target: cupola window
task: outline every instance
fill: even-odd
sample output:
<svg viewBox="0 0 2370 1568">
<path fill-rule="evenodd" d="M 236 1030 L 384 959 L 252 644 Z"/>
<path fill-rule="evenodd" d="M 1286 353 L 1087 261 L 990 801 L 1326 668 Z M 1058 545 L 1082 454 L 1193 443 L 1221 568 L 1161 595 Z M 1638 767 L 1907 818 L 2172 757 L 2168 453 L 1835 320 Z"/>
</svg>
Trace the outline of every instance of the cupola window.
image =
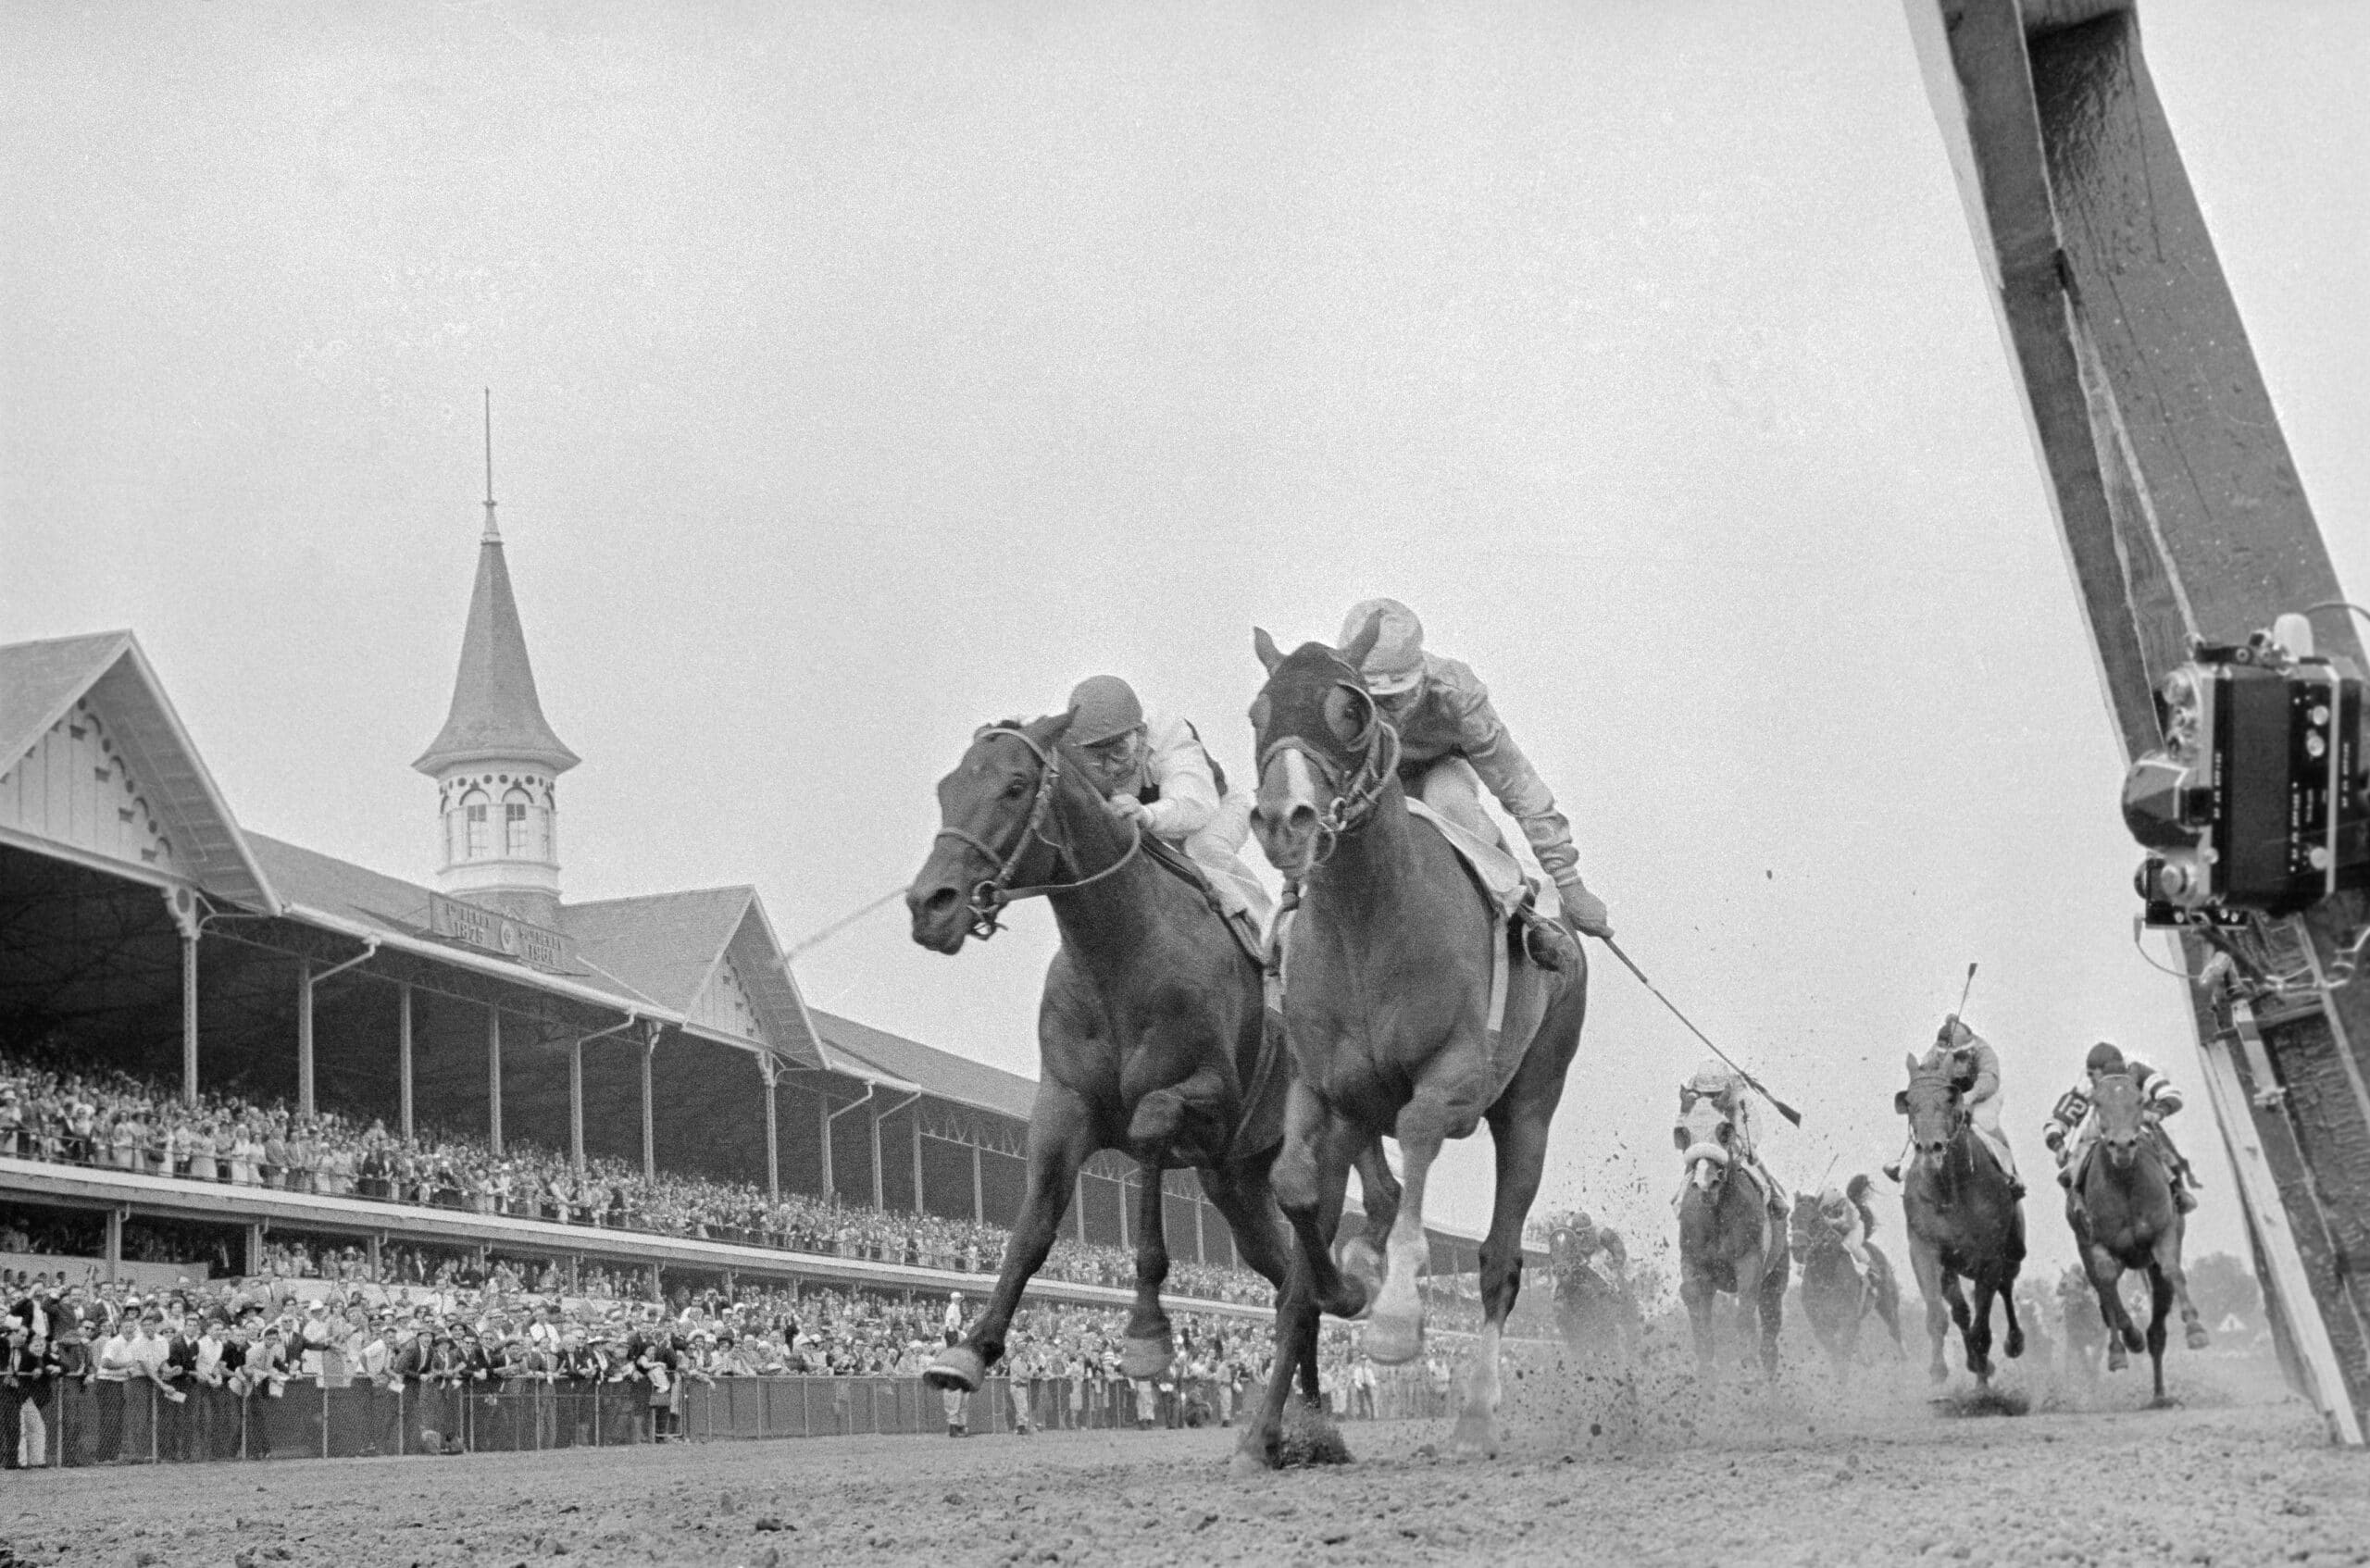
<svg viewBox="0 0 2370 1568">
<path fill-rule="evenodd" d="M 464 797 L 463 813 L 465 820 L 466 846 L 466 858 L 474 860 L 489 856 L 492 852 L 488 798 L 482 790 L 472 790 Z"/>
</svg>

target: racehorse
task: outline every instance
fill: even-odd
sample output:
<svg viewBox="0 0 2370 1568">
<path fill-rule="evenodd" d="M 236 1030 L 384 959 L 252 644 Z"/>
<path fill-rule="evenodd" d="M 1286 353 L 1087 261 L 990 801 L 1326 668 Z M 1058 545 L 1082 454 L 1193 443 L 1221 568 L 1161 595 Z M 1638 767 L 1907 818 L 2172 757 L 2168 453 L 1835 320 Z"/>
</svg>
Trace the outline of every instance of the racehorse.
<svg viewBox="0 0 2370 1568">
<path fill-rule="evenodd" d="M 951 955 L 971 936 L 991 936 L 1006 903 L 1031 894 L 1048 897 L 1062 940 L 1045 976 L 1039 1022 L 1041 1080 L 1030 1115 L 1025 1194 L 994 1291 L 967 1338 L 942 1350 L 923 1375 L 931 1387 L 974 1390 L 999 1358 L 1020 1295 L 1049 1252 L 1083 1163 L 1102 1149 L 1122 1148 L 1143 1167 L 1134 1223 L 1136 1295 L 1123 1341 L 1123 1370 L 1131 1379 L 1159 1375 L 1173 1356 L 1170 1325 L 1158 1293 L 1167 1273 L 1162 1172 L 1190 1166 L 1231 1228 L 1241 1260 L 1281 1288 L 1291 1246 L 1268 1175 L 1280 1142 L 1286 1069 L 1263 1002 L 1263 976 L 1197 882 L 1147 852 L 1141 832 L 1112 817 L 1081 757 L 1062 742 L 1070 716 L 986 726 L 938 788 L 943 827 L 906 896 L 915 942 Z M 1386 1233 L 1396 1190 L 1376 1144 L 1358 1159 L 1370 1233 Z M 1299 1368 L 1308 1398 L 1316 1399 L 1314 1348 Z"/>
<path fill-rule="evenodd" d="M 2078 1209 L 2069 1194 L 2068 1217 L 2107 1332 L 2107 1370 L 2121 1371 L 2143 1341 L 2122 1299 L 2119 1284 L 2127 1269 L 2146 1273 L 2152 1309 L 2144 1342 L 2152 1358 L 2154 1402 L 2164 1403 L 2164 1361 L 2168 1311 L 2177 1300 L 2189 1350 L 2205 1349 L 2209 1337 L 2189 1296 L 2180 1257 L 2186 1222 L 2175 1201 L 2161 1145 L 2149 1134 L 2148 1113 L 2138 1087 L 2127 1072 L 2097 1076 L 2092 1096 L 2097 1136 L 2076 1177 L 2081 1200 Z"/>
<path fill-rule="evenodd" d="M 1708 1376 L 1716 1360 L 1714 1315 L 1719 1293 L 1734 1294 L 1738 1306 L 1737 1329 L 1740 1347 L 1749 1343 L 1758 1313 L 1764 1375 L 1776 1378 L 1785 1294 L 1790 1273 L 1790 1255 L 1772 1199 L 1749 1172 L 1740 1178 L 1734 1151 L 1735 1125 L 1707 1100 L 1695 1099 L 1673 1130 L 1674 1144 L 1680 1151 L 1687 1180 L 1678 1203 L 1680 1297 L 1689 1313 L 1699 1369 Z"/>
<path fill-rule="evenodd" d="M 1551 1119 L 1578 1045 L 1586 1008 L 1586 962 L 1576 955 L 1568 971 L 1542 971 L 1508 951 L 1515 943 L 1445 837 L 1413 817 L 1398 776 L 1399 741 L 1359 673 L 1380 627 L 1376 616 L 1341 652 L 1312 641 L 1285 657 L 1263 629 L 1254 645 L 1269 676 L 1251 708 L 1260 778 L 1253 821 L 1264 853 L 1284 875 L 1299 904 L 1287 936 L 1284 1008 L 1292 1070 L 1274 1186 L 1299 1243 L 1278 1323 L 1279 1354 L 1258 1420 L 1245 1425 L 1237 1468 L 1277 1464 L 1288 1361 L 1315 1340 L 1321 1312 L 1353 1319 L 1372 1309 L 1364 1348 L 1378 1364 L 1403 1364 L 1421 1352 L 1424 1312 L 1416 1280 L 1429 1255 L 1423 1217 L 1428 1173 L 1444 1142 L 1490 1123 L 1495 1155 L 1494 1212 L 1479 1253 L 1483 1319 L 1453 1441 L 1461 1451 L 1495 1453 L 1501 1335 L 1518 1291 L 1525 1221 L 1540 1179 Z M 1328 1249 L 1353 1155 L 1386 1134 L 1402 1148 L 1403 1193 L 1382 1255 L 1354 1240 L 1340 1263 Z"/>
<path fill-rule="evenodd" d="M 1868 1178 L 1855 1176 L 1848 1194 L 1871 1238 L 1862 1243 L 1871 1264 L 1865 1274 L 1854 1263 L 1817 1198 L 1806 1194 L 1796 1197 L 1790 1222 L 1791 1251 L 1801 1272 L 1802 1304 L 1815 1335 L 1829 1356 L 1839 1383 L 1845 1381 L 1856 1359 L 1860 1334 L 1872 1311 L 1890 1331 L 1897 1355 L 1903 1353 L 1898 1279 L 1888 1257 L 1873 1239 L 1874 1217 L 1863 1201 Z"/>
<path fill-rule="evenodd" d="M 1973 1080 L 1955 1076 L 1945 1064 L 1927 1068 L 1914 1052 L 1907 1057 L 1910 1085 L 1895 1095 L 1895 1111 L 1908 1118 L 1915 1154 L 1903 1175 L 1903 1200 L 1911 1261 L 1924 1300 L 1931 1353 L 1928 1375 L 1938 1383 L 1948 1377 L 1942 1347 L 1949 1324 L 1955 1322 L 1963 1336 L 1967 1370 L 1986 1387 L 1992 1374 L 1990 1309 L 1996 1296 L 2006 1318 L 2005 1355 L 2013 1359 L 2023 1354 L 2024 1334 L 2014 1300 L 2014 1285 L 2026 1253 L 2024 1215 L 2010 1177 L 1988 1150 L 1980 1147 L 1965 1098 Z M 1972 1312 L 1962 1288 L 1962 1278 L 1975 1286 Z"/>
<path fill-rule="evenodd" d="M 1597 1268 L 1591 1257 L 1617 1243 L 1614 1231 L 1588 1235 L 1565 1223 L 1555 1226 L 1549 1235 L 1549 1259 L 1559 1332 L 1568 1348 L 1584 1355 L 1635 1358 L 1642 1332 L 1642 1317 L 1632 1291 Z"/>
</svg>

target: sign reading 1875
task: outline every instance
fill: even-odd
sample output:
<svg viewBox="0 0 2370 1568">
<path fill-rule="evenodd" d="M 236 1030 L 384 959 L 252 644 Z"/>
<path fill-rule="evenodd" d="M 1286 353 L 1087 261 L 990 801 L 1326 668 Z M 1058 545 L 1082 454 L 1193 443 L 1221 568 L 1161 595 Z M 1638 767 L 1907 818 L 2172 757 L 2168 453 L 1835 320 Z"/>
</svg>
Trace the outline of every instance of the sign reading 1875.
<svg viewBox="0 0 2370 1568">
<path fill-rule="evenodd" d="M 545 970 L 565 970 L 572 967 L 572 944 L 565 935 L 491 910 L 438 894 L 430 893 L 430 927 L 435 935 L 493 952 Z"/>
</svg>

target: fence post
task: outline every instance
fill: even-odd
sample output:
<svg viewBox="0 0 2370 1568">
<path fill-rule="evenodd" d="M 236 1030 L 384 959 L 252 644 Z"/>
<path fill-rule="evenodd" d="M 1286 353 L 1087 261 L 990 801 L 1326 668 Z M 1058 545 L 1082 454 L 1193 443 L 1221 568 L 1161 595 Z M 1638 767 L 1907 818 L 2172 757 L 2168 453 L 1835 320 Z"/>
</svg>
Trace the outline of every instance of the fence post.
<svg viewBox="0 0 2370 1568">
<path fill-rule="evenodd" d="M 324 1375 L 319 1383 L 320 1407 L 320 1443 L 321 1458 L 330 1458 L 330 1390 Z"/>
<path fill-rule="evenodd" d="M 399 1457 L 408 1453 L 408 1421 L 406 1400 L 407 1387 L 399 1382 L 395 1389 L 397 1442 L 396 1453 Z"/>
</svg>

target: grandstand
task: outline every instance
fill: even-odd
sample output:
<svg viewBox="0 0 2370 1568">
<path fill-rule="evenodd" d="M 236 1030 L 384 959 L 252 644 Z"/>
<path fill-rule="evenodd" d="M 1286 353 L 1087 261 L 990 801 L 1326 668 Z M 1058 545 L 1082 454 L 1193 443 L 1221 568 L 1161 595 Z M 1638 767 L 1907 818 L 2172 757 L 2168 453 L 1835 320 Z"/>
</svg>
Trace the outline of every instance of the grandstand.
<svg viewBox="0 0 2370 1568">
<path fill-rule="evenodd" d="M 550 1201 L 404 1201 L 400 1194 L 192 1180 L 185 1162 L 0 1158 L 0 1201 L 13 1217 L 103 1216 L 93 1263 L 114 1272 L 126 1223 L 154 1221 L 227 1232 L 230 1270 L 252 1270 L 271 1235 L 467 1248 L 568 1267 L 646 1268 L 656 1285 L 749 1277 L 938 1289 L 998 1263 L 996 1234 L 1017 1212 L 1032 1081 L 807 1006 L 756 890 L 742 885 L 569 904 L 560 897 L 555 778 L 579 763 L 543 719 L 499 535 L 488 518 L 448 721 L 415 766 L 438 783 L 435 885 L 405 880 L 243 828 L 131 631 L 0 646 L 0 1066 L 127 1077 L 219 1119 L 280 1107 L 290 1127 L 342 1126 L 357 1148 L 373 1127 L 393 1147 L 450 1146 L 479 1172 L 631 1173 L 646 1190 L 693 1181 L 749 1193 L 748 1204 L 817 1201 L 846 1215 L 911 1215 L 977 1231 L 968 1251 L 913 1261 L 913 1247 L 796 1245 L 779 1223 L 597 1226 L 552 1219 Z M 1081 1249 L 1129 1248 L 1133 1164 L 1106 1152 L 1082 1174 L 1064 1234 Z M 1236 1264 L 1230 1232 L 1189 1172 L 1167 1176 L 1166 1240 L 1179 1263 L 1218 1269 Z M 1476 1268 L 1474 1238 L 1435 1234 L 1434 1271 L 1457 1276 Z M 1098 1279 L 1042 1286 L 1080 1302 L 1116 1299 Z"/>
</svg>

